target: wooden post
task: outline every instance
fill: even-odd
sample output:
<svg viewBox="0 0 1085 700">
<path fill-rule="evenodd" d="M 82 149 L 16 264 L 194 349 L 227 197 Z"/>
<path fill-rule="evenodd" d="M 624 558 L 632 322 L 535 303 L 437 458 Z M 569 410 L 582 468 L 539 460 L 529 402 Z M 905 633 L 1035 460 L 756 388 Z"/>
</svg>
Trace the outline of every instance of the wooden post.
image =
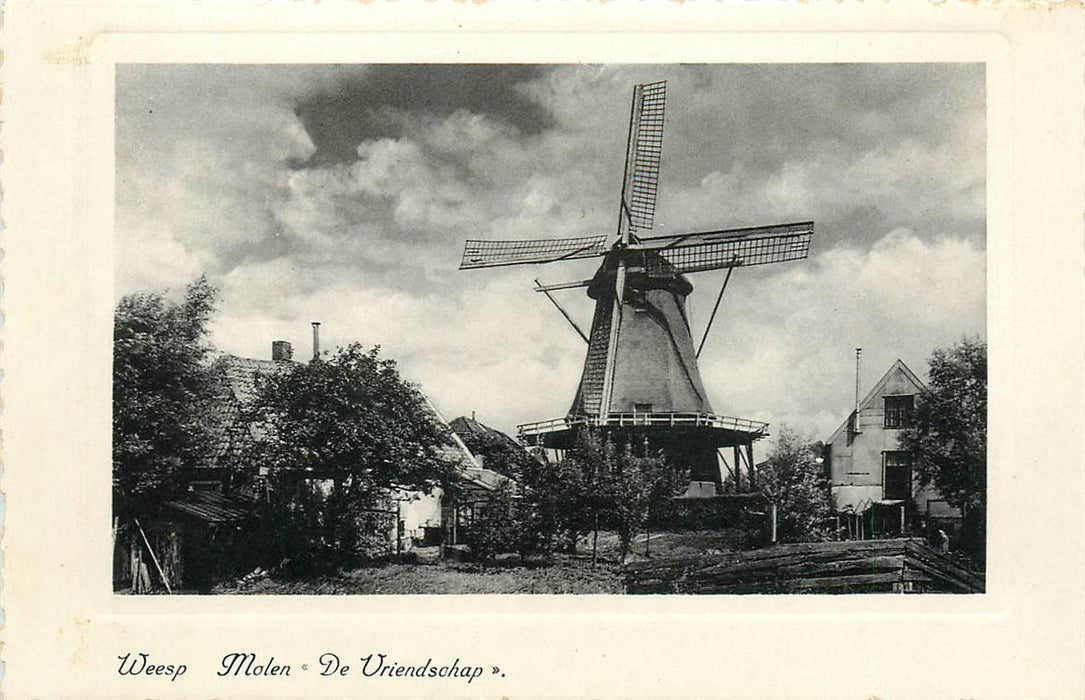
<svg viewBox="0 0 1085 700">
<path fill-rule="evenodd" d="M 593 539 L 592 562 L 593 568 L 597 562 L 597 550 L 598 528 L 598 514 L 596 514 L 594 520 Z"/>
<path fill-rule="evenodd" d="M 770 535 L 770 544 L 776 545 L 778 536 L 777 533 L 777 504 L 771 503 L 768 510 L 769 515 Z"/>
<path fill-rule="evenodd" d="M 140 554 L 139 549 L 133 538 L 130 535 L 128 539 L 129 569 L 129 573 L 131 577 L 131 590 L 135 593 L 139 593 L 139 582 Z"/>
<path fill-rule="evenodd" d="M 755 490 L 755 468 L 752 445 L 752 441 L 746 444 L 746 450 L 748 474 L 748 481 L 751 492 Z"/>
<path fill-rule="evenodd" d="M 401 519 L 401 502 L 397 498 L 396 503 L 396 519 L 394 524 L 396 536 L 396 553 L 397 557 L 402 554 Z"/>
<path fill-rule="evenodd" d="M 154 564 L 169 594 L 172 594 L 172 590 L 168 581 L 156 557 L 147 537 L 140 524 L 138 519 L 133 519 L 141 535 Z"/>
<path fill-rule="evenodd" d="M 741 493 L 741 452 L 739 446 L 735 445 L 733 448 L 734 472 L 735 480 L 735 493 Z"/>
</svg>

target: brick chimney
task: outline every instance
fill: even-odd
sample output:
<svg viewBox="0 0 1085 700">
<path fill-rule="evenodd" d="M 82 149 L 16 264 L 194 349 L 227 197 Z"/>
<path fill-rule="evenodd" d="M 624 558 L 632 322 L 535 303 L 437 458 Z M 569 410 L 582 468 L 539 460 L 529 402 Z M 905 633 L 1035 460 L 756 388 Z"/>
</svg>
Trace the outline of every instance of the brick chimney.
<svg viewBox="0 0 1085 700">
<path fill-rule="evenodd" d="M 272 342 L 272 360 L 277 361 L 288 361 L 292 360 L 293 351 L 291 343 L 287 341 L 277 340 Z"/>
</svg>

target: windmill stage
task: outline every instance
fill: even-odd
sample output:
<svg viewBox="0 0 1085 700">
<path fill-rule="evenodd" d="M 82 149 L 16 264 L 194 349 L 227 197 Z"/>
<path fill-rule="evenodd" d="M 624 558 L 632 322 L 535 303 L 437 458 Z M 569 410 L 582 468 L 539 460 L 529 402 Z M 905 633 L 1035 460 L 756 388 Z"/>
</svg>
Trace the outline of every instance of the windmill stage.
<svg viewBox="0 0 1085 700">
<path fill-rule="evenodd" d="M 716 494 L 724 491 L 724 467 L 737 491 L 756 482 L 752 443 L 768 435 L 768 423 L 716 414 L 706 392 L 697 362 L 734 269 L 806 259 L 814 229 L 813 222 L 653 236 L 665 120 L 666 81 L 634 86 L 616 233 L 574 238 L 509 241 L 467 240 L 460 270 L 519 265 L 541 265 L 577 259 L 603 258 L 592 279 L 551 285 L 536 284 L 587 343 L 587 353 L 572 404 L 566 416 L 519 425 L 519 433 L 525 444 L 556 450 L 570 449 L 580 428 L 596 428 L 617 442 L 643 446 L 646 451 L 661 451 L 674 463 L 689 469 L 692 481 L 711 485 Z M 725 269 L 727 274 L 701 342 L 695 347 L 685 301 L 694 288 L 687 274 Z M 590 331 L 585 335 L 550 292 L 583 288 L 596 305 Z M 731 447 L 730 463 L 723 453 Z"/>
</svg>

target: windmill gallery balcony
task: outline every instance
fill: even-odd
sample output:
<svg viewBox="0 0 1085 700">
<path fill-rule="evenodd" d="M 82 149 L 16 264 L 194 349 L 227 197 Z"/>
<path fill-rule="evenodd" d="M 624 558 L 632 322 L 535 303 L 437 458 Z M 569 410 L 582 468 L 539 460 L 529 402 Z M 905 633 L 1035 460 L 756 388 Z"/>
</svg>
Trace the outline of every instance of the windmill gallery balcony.
<svg viewBox="0 0 1085 700">
<path fill-rule="evenodd" d="M 718 494 L 724 491 L 725 469 L 730 475 L 732 490 L 739 491 L 744 486 L 753 489 L 755 478 L 753 443 L 768 435 L 768 423 L 704 412 L 670 412 L 637 411 L 609 413 L 605 417 L 588 414 L 571 414 L 566 417 L 519 425 L 520 440 L 527 446 L 538 447 L 561 453 L 576 446 L 577 434 L 584 429 L 596 429 L 620 443 L 644 445 L 646 449 L 663 451 L 675 463 L 689 468 L 691 484 L 712 485 L 711 492 Z M 723 447 L 732 449 L 730 460 L 724 456 Z"/>
<path fill-rule="evenodd" d="M 717 447 L 729 447 L 748 444 L 767 436 L 768 423 L 708 413 L 690 412 L 633 412 L 629 413 L 611 413 L 604 417 L 589 415 L 572 415 L 560 418 L 523 424 L 518 426 L 521 439 L 526 445 L 560 449 L 571 447 L 578 429 L 586 428 L 621 429 L 651 428 L 683 429 L 714 434 Z"/>
</svg>

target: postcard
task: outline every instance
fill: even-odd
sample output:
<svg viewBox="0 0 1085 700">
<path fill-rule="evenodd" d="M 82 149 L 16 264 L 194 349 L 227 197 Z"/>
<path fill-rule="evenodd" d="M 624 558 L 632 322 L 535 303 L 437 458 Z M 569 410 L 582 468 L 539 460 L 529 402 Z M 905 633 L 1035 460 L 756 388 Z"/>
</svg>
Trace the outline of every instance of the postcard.
<svg viewBox="0 0 1085 700">
<path fill-rule="evenodd" d="M 1080 697 L 1085 657 L 1082 530 L 1082 198 L 1085 190 L 1081 14 L 1072 8 L 880 5 L 363 5 L 168 5 L 37 2 L 6 7 L 3 124 L 4 693 L 17 697 Z"/>
</svg>

